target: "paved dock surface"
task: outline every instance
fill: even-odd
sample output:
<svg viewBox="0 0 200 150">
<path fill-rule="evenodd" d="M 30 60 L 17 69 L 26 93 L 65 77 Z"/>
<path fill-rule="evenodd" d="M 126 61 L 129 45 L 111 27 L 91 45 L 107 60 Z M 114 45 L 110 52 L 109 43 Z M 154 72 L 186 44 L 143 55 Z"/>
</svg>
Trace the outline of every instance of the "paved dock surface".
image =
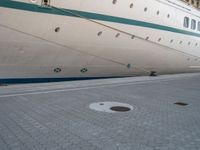
<svg viewBox="0 0 200 150">
<path fill-rule="evenodd" d="M 0 150 L 200 150 L 200 74 L 182 74 L 180 75 L 170 75 L 154 77 L 142 77 L 115 79 L 94 80 L 39 84 L 14 85 L 4 86 L 0 86 Z M 127 112 L 119 112 L 113 113 L 101 112 L 90 109 L 89 105 L 96 102 L 117 102 L 129 104 L 135 109 Z M 185 106 L 173 104 L 177 102 L 189 104 Z"/>
</svg>

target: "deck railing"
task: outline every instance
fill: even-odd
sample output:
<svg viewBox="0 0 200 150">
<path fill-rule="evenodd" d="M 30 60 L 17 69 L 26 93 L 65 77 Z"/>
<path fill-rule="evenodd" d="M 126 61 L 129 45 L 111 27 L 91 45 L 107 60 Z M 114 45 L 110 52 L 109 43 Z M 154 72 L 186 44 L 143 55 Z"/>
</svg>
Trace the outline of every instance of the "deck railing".
<svg viewBox="0 0 200 150">
<path fill-rule="evenodd" d="M 180 0 L 188 4 L 189 5 L 191 5 L 199 9 L 200 9 L 200 0 Z"/>
</svg>

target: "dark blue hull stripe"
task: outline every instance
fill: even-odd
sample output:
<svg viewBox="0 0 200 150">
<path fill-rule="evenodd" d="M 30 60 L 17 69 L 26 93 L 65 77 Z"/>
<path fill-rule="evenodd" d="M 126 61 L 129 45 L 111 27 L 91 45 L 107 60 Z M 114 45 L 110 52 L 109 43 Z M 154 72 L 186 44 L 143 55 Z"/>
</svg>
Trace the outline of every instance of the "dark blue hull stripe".
<svg viewBox="0 0 200 150">
<path fill-rule="evenodd" d="M 0 79 L 0 84 L 15 84 L 30 83 L 38 83 L 53 82 L 69 81 L 83 80 L 87 80 L 102 79 L 117 78 L 123 78 L 126 76 L 121 76 L 123 77 L 76 77 L 60 78 L 16 78 L 4 79 Z"/>
<path fill-rule="evenodd" d="M 66 9 L 56 9 L 52 7 L 41 7 L 37 5 L 14 1 L 8 0 L 0 0 L 0 7 L 3 7 L 17 9 L 21 10 L 30 11 L 34 12 L 51 14 L 68 16 L 75 17 L 83 16 L 84 17 L 90 19 L 105 21 L 111 22 L 137 26 L 149 28 L 160 30 L 177 33 L 187 35 L 198 37 L 200 37 L 200 32 L 198 33 L 188 31 L 180 29 L 167 26 L 165 26 L 157 24 L 135 20 L 124 18 L 106 15 L 88 12 L 74 10 Z"/>
</svg>

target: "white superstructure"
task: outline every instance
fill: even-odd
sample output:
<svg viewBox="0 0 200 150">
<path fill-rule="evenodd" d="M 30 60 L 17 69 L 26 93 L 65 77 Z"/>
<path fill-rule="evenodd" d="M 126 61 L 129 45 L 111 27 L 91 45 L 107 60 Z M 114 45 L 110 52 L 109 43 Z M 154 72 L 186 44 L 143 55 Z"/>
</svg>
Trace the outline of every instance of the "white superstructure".
<svg viewBox="0 0 200 150">
<path fill-rule="evenodd" d="M 200 70 L 200 14 L 199 10 L 179 0 L 0 0 L 0 82 L 38 82 L 45 81 L 93 78 L 134 76 L 137 75 L 148 75 L 154 72 L 159 74 L 172 73 L 195 72 Z"/>
</svg>

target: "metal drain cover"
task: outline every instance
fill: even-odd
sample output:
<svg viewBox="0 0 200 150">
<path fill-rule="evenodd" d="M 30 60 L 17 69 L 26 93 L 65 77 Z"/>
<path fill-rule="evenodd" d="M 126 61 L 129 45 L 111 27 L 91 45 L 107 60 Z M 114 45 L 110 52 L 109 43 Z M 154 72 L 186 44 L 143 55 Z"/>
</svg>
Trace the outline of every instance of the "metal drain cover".
<svg viewBox="0 0 200 150">
<path fill-rule="evenodd" d="M 130 111 L 134 109 L 134 107 L 130 105 L 125 103 L 113 102 L 96 102 L 98 103 L 93 103 L 89 105 L 90 109 L 97 111 L 112 113 L 121 112 L 126 112 Z"/>
<path fill-rule="evenodd" d="M 116 106 L 109 108 L 114 111 L 121 112 L 126 112 L 132 110 L 128 107 L 120 106 Z"/>
<path fill-rule="evenodd" d="M 177 102 L 173 104 L 175 104 L 181 106 L 187 106 L 189 104 L 181 102 Z"/>
</svg>

